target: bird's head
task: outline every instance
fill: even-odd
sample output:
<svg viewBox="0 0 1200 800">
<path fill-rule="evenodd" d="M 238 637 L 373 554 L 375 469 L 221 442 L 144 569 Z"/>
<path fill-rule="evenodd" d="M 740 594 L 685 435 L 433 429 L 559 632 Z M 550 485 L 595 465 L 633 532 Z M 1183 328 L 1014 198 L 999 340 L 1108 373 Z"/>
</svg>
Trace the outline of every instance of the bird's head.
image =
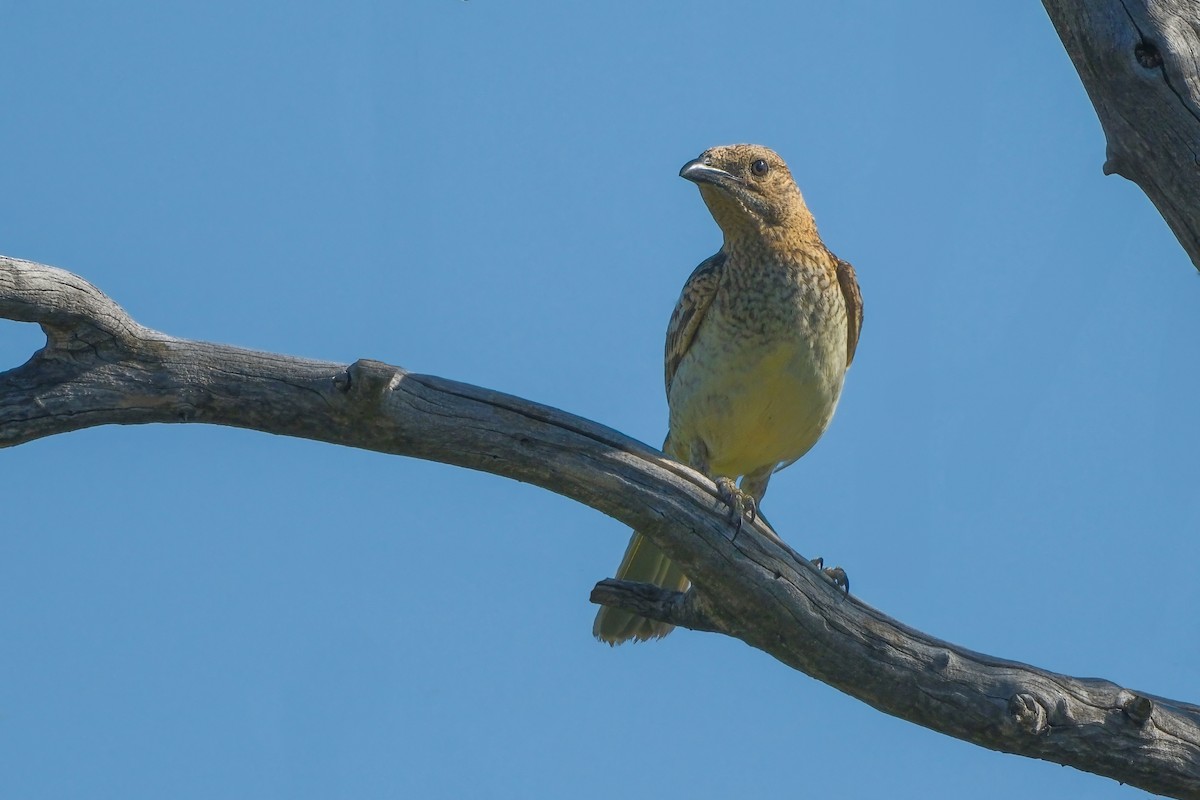
<svg viewBox="0 0 1200 800">
<path fill-rule="evenodd" d="M 811 229 L 815 234 L 815 225 L 786 164 L 774 151 L 760 145 L 738 144 L 711 148 L 682 167 L 679 175 L 697 184 L 705 202 L 727 239 L 755 233 L 762 235 L 780 229 L 796 233 Z"/>
</svg>

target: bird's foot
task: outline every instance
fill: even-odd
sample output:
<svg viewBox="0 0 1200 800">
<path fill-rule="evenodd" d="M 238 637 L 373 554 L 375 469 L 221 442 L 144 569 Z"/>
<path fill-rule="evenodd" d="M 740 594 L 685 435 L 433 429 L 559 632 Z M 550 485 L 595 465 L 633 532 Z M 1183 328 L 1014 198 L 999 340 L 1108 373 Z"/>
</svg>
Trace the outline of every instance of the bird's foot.
<svg viewBox="0 0 1200 800">
<path fill-rule="evenodd" d="M 757 518 L 757 504 L 753 496 L 741 490 L 733 479 L 726 477 L 719 477 L 715 480 L 719 499 L 730 508 L 730 520 L 736 524 L 735 536 L 739 532 L 744 518 L 748 518 L 752 522 Z"/>
<path fill-rule="evenodd" d="M 824 568 L 824 562 L 822 557 L 818 557 L 811 560 L 811 563 L 838 587 L 844 589 L 847 596 L 849 593 L 849 585 L 848 576 L 845 570 L 840 566 L 829 568 Z"/>
</svg>

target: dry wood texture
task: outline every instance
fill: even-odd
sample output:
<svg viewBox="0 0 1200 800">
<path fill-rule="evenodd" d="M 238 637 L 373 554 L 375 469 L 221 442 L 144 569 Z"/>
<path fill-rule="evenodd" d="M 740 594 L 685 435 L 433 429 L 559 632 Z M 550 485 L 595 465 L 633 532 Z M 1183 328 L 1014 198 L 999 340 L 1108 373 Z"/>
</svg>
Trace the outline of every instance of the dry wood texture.
<svg viewBox="0 0 1200 800">
<path fill-rule="evenodd" d="M 1107 138 L 1106 174 L 1118 174 L 1136 183 L 1156 206 L 1195 265 L 1200 268 L 1200 111 L 1200 5 L 1196 0 L 1042 0 L 1093 104 Z"/>
<path fill-rule="evenodd" d="M 761 522 L 744 524 L 736 535 L 710 481 L 649 447 L 600 425 L 526 400 L 368 360 L 345 366 L 174 338 L 140 326 L 100 291 L 75 275 L 47 266 L 0 257 L 0 317 L 41 324 L 48 343 L 25 364 L 0 375 L 0 446 L 12 446 L 50 435 L 103 424 L 202 423 L 228 425 L 449 463 L 525 481 L 580 501 L 646 534 L 684 568 L 695 584 L 686 595 L 619 581 L 600 581 L 591 598 L 694 629 L 730 635 L 887 713 L 982 746 L 1065 764 L 1170 796 L 1200 798 L 1200 707 L 1136 692 L 1102 680 L 1074 678 L 966 650 L 912 629 L 842 592 L 819 570 L 774 537 Z"/>
</svg>

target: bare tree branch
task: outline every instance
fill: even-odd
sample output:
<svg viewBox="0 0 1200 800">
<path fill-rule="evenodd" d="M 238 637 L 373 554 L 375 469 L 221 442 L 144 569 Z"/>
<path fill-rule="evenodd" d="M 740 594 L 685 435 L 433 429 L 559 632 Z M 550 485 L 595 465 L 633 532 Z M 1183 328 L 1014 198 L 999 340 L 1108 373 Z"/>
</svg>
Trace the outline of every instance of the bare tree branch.
<svg viewBox="0 0 1200 800">
<path fill-rule="evenodd" d="M 1200 267 L 1200 150 L 1200 11 L 1195 0 L 1042 0 L 1045 7 L 1093 103 L 1108 141 L 1104 174 L 1118 174 L 1136 183 L 1156 206 L 1196 266 Z"/>
<path fill-rule="evenodd" d="M 815 567 L 778 540 L 762 522 L 744 523 L 736 533 L 709 480 L 655 450 L 595 423 L 518 398 L 365 360 L 347 366 L 174 338 L 138 325 L 118 306 L 84 280 L 56 268 L 0 257 L 0 317 L 42 324 L 48 343 L 23 366 L 0 374 L 0 446 L 11 446 L 59 433 L 108 423 L 197 422 L 228 425 L 449 463 L 525 481 L 573 498 L 640 530 L 683 567 L 695 585 L 686 595 L 619 581 L 601 581 L 591 598 L 689 628 L 730 635 L 889 714 L 988 748 L 1053 761 L 1175 797 L 1200 798 L 1200 707 L 1136 692 L 1102 680 L 1073 678 L 963 649 L 905 626 L 841 591 Z"/>
<path fill-rule="evenodd" d="M 694 591 L 682 592 L 665 589 L 656 585 L 611 579 L 606 579 L 597 583 L 590 594 L 590 601 L 599 605 L 613 606 L 634 612 L 641 616 L 697 631 L 710 632 L 723 632 L 703 607 L 700 594 Z"/>
</svg>

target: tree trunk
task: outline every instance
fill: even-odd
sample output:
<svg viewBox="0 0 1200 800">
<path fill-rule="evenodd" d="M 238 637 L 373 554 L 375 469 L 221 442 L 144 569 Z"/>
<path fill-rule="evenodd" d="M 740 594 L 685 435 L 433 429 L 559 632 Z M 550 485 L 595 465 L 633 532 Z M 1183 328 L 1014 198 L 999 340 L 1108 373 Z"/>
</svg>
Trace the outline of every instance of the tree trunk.
<svg viewBox="0 0 1200 800">
<path fill-rule="evenodd" d="M 1156 206 L 1195 265 L 1200 270 L 1200 90 L 1200 5 L 1194 0 L 1042 0 L 1091 100 L 1108 140 L 1104 174 L 1118 174 L 1136 183 Z"/>
</svg>

